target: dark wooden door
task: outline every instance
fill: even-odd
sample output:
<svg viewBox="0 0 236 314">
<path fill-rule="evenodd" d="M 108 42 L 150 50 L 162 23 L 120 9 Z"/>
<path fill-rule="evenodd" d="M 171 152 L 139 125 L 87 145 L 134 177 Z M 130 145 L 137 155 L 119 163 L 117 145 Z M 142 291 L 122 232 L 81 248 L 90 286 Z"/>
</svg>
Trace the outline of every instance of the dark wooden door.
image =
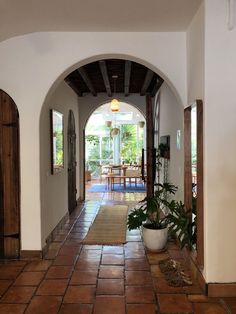
<svg viewBox="0 0 236 314">
<path fill-rule="evenodd" d="M 76 186 L 76 164 L 77 166 L 76 159 L 76 143 L 75 122 L 74 115 L 72 111 L 72 110 L 69 111 L 68 124 L 68 132 L 67 136 L 68 142 L 68 207 L 69 213 L 71 213 L 77 205 L 76 196 L 77 191 Z"/>
<path fill-rule="evenodd" d="M 20 250 L 20 213 L 19 190 L 19 117 L 17 108 L 13 100 L 4 92 L 0 90 L 0 254 L 1 258 L 18 258 Z"/>
</svg>

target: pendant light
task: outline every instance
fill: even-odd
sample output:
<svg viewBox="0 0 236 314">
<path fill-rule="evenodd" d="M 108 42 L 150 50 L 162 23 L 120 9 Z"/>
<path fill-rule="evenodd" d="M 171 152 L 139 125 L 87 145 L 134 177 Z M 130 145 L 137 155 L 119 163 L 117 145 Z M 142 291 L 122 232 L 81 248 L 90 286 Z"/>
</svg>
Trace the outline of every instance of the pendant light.
<svg viewBox="0 0 236 314">
<path fill-rule="evenodd" d="M 110 105 L 110 108 L 112 112 L 119 112 L 120 108 L 119 107 L 119 101 L 115 98 L 113 98 Z M 114 95 L 116 92 L 116 80 L 118 77 L 118 75 L 113 75 L 112 78 L 114 81 Z"/>
</svg>

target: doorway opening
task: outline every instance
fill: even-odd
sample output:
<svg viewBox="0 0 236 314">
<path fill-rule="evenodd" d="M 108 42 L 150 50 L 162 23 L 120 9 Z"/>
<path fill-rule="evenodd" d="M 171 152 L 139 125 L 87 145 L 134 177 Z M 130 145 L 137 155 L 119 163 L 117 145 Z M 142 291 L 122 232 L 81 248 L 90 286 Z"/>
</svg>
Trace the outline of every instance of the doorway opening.
<svg viewBox="0 0 236 314">
<path fill-rule="evenodd" d="M 141 177 L 142 151 L 146 146 L 145 127 L 145 118 L 139 110 L 130 104 L 123 102 L 119 104 L 120 108 L 118 112 L 112 112 L 110 102 L 101 106 L 94 111 L 88 120 L 85 129 L 85 174 L 86 192 L 106 192 L 110 191 L 129 192 L 145 192 L 145 185 Z"/>
</svg>

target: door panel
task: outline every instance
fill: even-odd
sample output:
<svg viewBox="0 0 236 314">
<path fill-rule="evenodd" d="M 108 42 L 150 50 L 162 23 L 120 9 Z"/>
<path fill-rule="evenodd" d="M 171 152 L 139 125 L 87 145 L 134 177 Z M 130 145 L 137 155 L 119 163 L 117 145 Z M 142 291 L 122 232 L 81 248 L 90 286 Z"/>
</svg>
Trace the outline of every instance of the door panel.
<svg viewBox="0 0 236 314">
<path fill-rule="evenodd" d="M 68 209 L 70 213 L 72 212 L 77 205 L 76 196 L 77 191 L 76 188 L 76 140 L 75 125 L 75 121 L 73 112 L 70 109 L 69 113 L 68 124 L 68 136 L 67 134 L 68 142 Z"/>
<path fill-rule="evenodd" d="M 1 223 L 0 231 L 1 229 L 0 239 L 1 257 L 10 258 L 18 258 L 20 246 L 20 225 L 19 202 L 19 133 L 18 112 L 15 104 L 11 98 L 7 94 L 0 90 L 0 151 L 1 169 L 0 173 L 1 177 L 0 181 L 1 183 L 1 202 L 0 215 Z"/>
</svg>

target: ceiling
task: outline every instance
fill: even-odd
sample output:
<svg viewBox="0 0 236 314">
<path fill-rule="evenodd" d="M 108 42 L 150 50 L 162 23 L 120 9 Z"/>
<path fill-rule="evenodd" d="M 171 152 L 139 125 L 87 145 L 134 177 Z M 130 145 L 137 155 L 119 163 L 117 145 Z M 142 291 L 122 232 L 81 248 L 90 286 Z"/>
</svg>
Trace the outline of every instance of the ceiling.
<svg viewBox="0 0 236 314">
<path fill-rule="evenodd" d="M 100 93 L 106 93 L 108 97 L 112 97 L 114 93 L 124 94 L 124 96 L 128 96 L 131 94 L 138 94 L 142 96 L 148 95 L 155 96 L 163 82 L 163 79 L 151 70 L 140 64 L 128 60 L 116 59 L 108 59 L 106 60 L 100 60 L 86 65 L 74 71 L 69 75 L 67 76 L 65 80 L 70 87 L 76 92 L 79 97 L 85 96 L 87 94 L 91 94 L 95 96 Z"/>
<path fill-rule="evenodd" d="M 0 41 L 15 36 L 34 32 L 57 31 L 77 31 L 87 32 L 91 31 L 100 32 L 114 31 L 119 32 L 156 32 L 185 31 L 203 0 L 121 0 L 117 1 L 107 0 L 49 0 L 0 0 Z"/>
</svg>

